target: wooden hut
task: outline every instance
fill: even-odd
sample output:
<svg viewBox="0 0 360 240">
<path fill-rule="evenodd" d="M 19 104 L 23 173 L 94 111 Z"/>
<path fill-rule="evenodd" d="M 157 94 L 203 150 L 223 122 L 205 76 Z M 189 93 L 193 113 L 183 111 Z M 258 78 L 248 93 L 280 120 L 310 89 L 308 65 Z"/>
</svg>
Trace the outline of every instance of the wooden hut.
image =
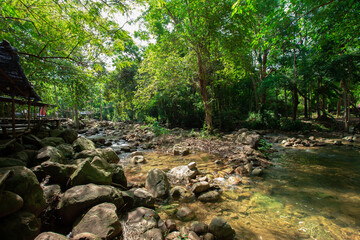
<svg viewBox="0 0 360 240">
<path fill-rule="evenodd" d="M 6 102 L 11 103 L 12 108 L 11 111 L 11 125 L 13 138 L 16 136 L 16 127 L 15 104 L 24 105 L 28 105 L 27 115 L 27 128 L 30 129 L 31 119 L 31 106 L 38 106 L 40 107 L 49 105 L 50 104 L 41 103 L 42 100 L 39 96 L 35 91 L 32 85 L 28 80 L 22 68 L 20 63 L 20 59 L 16 48 L 12 47 L 8 41 L 4 40 L 0 43 L 0 102 Z M 7 121 L 2 121 L 1 124 L 2 132 L 6 134 L 6 130 L 9 126 L 9 122 L 8 124 Z M 34 118 L 35 118 L 36 113 L 35 111 Z M 36 111 L 36 108 L 33 109 Z"/>
</svg>

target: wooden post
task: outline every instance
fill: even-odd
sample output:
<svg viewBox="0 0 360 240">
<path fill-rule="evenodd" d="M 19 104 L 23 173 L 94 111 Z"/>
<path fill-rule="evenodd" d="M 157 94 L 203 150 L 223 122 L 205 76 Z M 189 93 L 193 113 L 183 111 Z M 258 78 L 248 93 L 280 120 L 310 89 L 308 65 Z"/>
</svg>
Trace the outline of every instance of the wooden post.
<svg viewBox="0 0 360 240">
<path fill-rule="evenodd" d="M 15 100 L 13 91 L 11 95 L 12 99 L 12 121 L 13 135 L 14 139 L 16 136 L 15 121 Z"/>
</svg>

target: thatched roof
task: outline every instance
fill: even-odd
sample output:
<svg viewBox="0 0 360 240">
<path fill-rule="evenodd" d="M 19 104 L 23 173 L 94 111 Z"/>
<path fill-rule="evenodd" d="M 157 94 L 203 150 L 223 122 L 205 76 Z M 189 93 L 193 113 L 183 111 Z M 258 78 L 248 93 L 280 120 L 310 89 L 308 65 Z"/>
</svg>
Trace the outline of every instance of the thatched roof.
<svg viewBox="0 0 360 240">
<path fill-rule="evenodd" d="M 35 92 L 33 87 L 26 77 L 22 68 L 20 64 L 20 59 L 17 52 L 17 49 L 11 46 L 9 42 L 5 40 L 0 44 L 0 94 L 12 95 L 28 99 L 29 97 L 36 101 L 41 101 L 41 99 Z"/>
</svg>

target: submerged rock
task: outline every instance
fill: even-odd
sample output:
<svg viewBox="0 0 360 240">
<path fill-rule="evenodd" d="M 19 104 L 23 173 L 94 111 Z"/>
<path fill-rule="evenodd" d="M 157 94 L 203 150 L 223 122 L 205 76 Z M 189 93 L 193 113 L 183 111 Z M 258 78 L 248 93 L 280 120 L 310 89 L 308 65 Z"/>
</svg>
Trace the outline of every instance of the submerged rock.
<svg viewBox="0 0 360 240">
<path fill-rule="evenodd" d="M 213 234 L 214 234 L 217 239 L 228 240 L 230 240 L 234 238 L 235 234 L 235 232 L 226 220 L 220 217 L 217 217 L 213 218 L 209 226 L 209 231 Z"/>
<path fill-rule="evenodd" d="M 219 192 L 214 190 L 215 191 L 211 191 L 203 193 L 198 196 L 198 200 L 202 201 L 203 202 L 215 202 L 219 200 L 220 199 L 220 195 Z"/>
<path fill-rule="evenodd" d="M 176 217 L 182 221 L 189 221 L 195 218 L 195 215 L 192 210 L 187 207 L 181 207 L 176 213 Z"/>
</svg>

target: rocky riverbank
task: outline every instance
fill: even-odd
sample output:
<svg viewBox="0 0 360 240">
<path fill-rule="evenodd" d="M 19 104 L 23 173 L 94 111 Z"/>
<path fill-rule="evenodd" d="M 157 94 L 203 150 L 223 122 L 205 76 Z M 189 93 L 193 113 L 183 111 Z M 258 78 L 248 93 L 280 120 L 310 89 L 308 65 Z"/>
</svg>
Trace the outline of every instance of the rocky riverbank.
<svg viewBox="0 0 360 240">
<path fill-rule="evenodd" d="M 2 239 L 175 239 L 183 238 L 194 239 L 233 239 L 235 234 L 230 225 L 221 217 L 215 217 L 207 223 L 197 221 L 196 212 L 184 206 L 170 210 L 166 217 L 160 218 L 158 208 L 161 204 L 169 202 L 192 202 L 196 201 L 213 203 L 220 200 L 225 186 L 247 184 L 254 177 L 261 175 L 264 168 L 272 163 L 265 157 L 270 149 L 259 132 L 242 129 L 229 134 L 219 134 L 215 137 L 201 137 L 199 132 L 174 129 L 158 137 L 150 127 L 135 124 L 89 121 L 79 133 L 71 128 L 72 123 L 68 123 L 61 129 L 52 129 L 45 127 L 36 133 L 24 136 L 20 139 L 2 141 L 0 151 L 1 155 L 0 162 L 1 187 L 0 230 Z M 182 158 L 203 152 L 213 155 L 212 163 L 218 170 L 211 172 L 198 169 L 199 162 L 191 161 L 184 165 L 179 165 L 161 169 L 152 166 L 152 155 L 146 152 L 149 148 L 156 150 L 157 154 Z M 309 144 L 320 145 L 320 141 L 310 138 L 301 141 L 301 137 L 293 139 L 272 137 L 272 141 L 279 142 L 285 140 L 284 145 L 291 141 L 293 147 Z M 128 169 L 136 169 L 140 166 L 147 166 L 147 173 L 142 177 L 137 176 L 136 171 L 127 171 L 124 166 Z M 126 154 L 124 160 L 118 157 Z M 125 142 L 119 145 L 119 139 Z"/>
</svg>

